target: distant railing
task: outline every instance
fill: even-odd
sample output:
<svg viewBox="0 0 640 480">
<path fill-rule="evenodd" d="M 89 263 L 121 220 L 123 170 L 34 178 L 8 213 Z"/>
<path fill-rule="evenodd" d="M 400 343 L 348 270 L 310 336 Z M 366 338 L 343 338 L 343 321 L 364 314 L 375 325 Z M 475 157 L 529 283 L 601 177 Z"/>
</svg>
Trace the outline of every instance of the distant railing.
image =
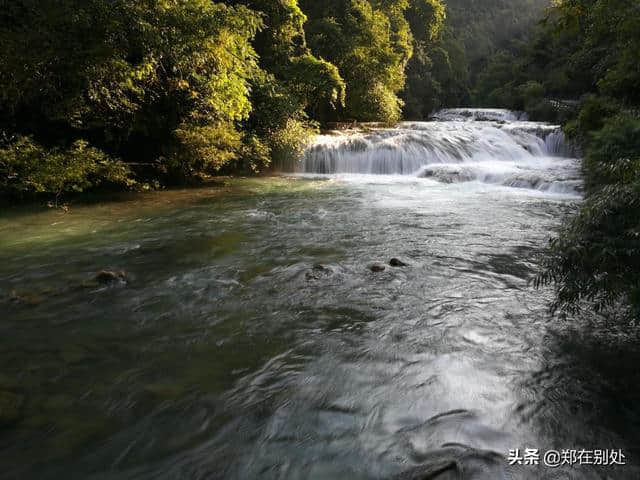
<svg viewBox="0 0 640 480">
<path fill-rule="evenodd" d="M 549 104 L 558 110 L 575 110 L 579 108 L 581 101 L 579 100 L 566 100 L 552 99 L 548 99 Z"/>
</svg>

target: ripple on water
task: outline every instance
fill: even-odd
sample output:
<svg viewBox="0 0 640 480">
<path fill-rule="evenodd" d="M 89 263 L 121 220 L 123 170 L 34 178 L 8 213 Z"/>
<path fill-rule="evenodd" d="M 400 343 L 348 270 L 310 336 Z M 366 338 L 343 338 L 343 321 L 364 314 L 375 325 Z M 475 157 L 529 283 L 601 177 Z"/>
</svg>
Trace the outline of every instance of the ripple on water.
<svg viewBox="0 0 640 480">
<path fill-rule="evenodd" d="M 355 178 L 326 181 L 295 179 L 246 180 L 218 195 L 214 189 L 157 193 L 155 198 L 76 207 L 61 220 L 57 212 L 36 213 L 1 221 L 0 236 L 8 248 L 0 252 L 0 362 L 0 406 L 16 399 L 17 410 L 10 423 L 1 425 L 0 456 L 6 478 L 363 479 L 407 478 L 440 472 L 436 479 L 454 478 L 463 469 L 467 479 L 598 478 L 598 470 L 558 470 L 556 478 L 536 470 L 509 470 L 503 457 L 510 448 L 628 448 L 635 454 L 638 426 L 637 356 L 629 331 L 595 338 L 586 326 L 574 331 L 547 314 L 550 291 L 533 289 L 529 282 L 538 267 L 538 254 L 568 208 L 568 198 L 487 185 L 442 184 L 422 179 Z M 119 288 L 84 288 L 84 283 L 103 269 L 125 270 L 132 280 Z M 616 474 L 615 478 L 639 478 L 634 468 Z M 408 266 L 392 269 L 389 259 L 399 258 Z M 367 268 L 375 262 L 388 267 L 375 274 Z"/>
</svg>

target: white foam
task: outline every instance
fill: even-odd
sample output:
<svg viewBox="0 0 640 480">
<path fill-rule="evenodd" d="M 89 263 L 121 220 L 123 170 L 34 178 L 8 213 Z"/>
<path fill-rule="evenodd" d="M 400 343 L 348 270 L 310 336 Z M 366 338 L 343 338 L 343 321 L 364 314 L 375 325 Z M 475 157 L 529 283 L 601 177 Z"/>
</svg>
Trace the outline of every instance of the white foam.
<svg viewBox="0 0 640 480">
<path fill-rule="evenodd" d="M 446 183 L 477 181 L 490 184 L 547 191 L 578 192 L 580 183 L 576 160 L 565 158 L 570 152 L 564 141 L 564 136 L 558 126 L 524 120 L 522 113 L 496 109 L 449 109 L 438 113 L 434 122 L 404 122 L 393 128 L 378 128 L 365 131 L 338 132 L 331 135 L 319 135 L 307 149 L 300 163 L 298 173 L 310 175 L 331 175 L 336 176 L 352 174 L 362 175 L 424 177 Z"/>
</svg>

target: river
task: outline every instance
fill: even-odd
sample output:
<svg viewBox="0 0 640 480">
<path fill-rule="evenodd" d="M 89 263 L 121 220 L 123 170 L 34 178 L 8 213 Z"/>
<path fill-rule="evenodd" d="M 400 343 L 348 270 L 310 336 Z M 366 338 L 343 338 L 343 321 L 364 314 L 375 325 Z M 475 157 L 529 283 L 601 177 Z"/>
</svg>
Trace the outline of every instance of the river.
<svg viewBox="0 0 640 480">
<path fill-rule="evenodd" d="M 419 466 L 436 479 L 559 479 L 640 478 L 638 467 L 510 465 L 505 458 L 510 449 L 633 449 L 637 444 L 637 393 L 636 354 L 623 330 L 613 337 L 589 335 L 579 319 L 569 322 L 549 315 L 552 291 L 531 286 L 547 241 L 580 198 L 579 170 L 557 127 L 525 121 L 516 113 L 498 110 L 446 110 L 430 122 L 404 123 L 394 127 L 320 135 L 294 173 L 270 178 L 225 180 L 204 188 L 134 194 L 72 206 L 69 212 L 20 208 L 1 214 L 0 233 L 0 466 L 6 479 L 388 479 Z M 105 284 L 93 279 L 101 271 L 125 272 Z M 389 266 L 392 257 L 407 265 Z"/>
</svg>

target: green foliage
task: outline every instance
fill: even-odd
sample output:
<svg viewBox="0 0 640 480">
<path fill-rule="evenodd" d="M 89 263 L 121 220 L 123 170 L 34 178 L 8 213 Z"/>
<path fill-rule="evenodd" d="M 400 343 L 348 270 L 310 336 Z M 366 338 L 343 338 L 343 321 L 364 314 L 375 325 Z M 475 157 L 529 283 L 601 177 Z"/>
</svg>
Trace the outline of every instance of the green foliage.
<svg viewBox="0 0 640 480">
<path fill-rule="evenodd" d="M 346 97 L 346 85 L 336 66 L 324 60 L 315 57 L 309 54 L 305 54 L 292 60 L 290 76 L 295 81 L 291 88 L 299 98 L 304 98 L 307 110 L 313 115 L 319 112 L 326 111 L 328 107 L 332 110 L 345 105 Z"/>
<path fill-rule="evenodd" d="M 558 237 L 551 243 L 544 273 L 538 279 L 538 283 L 554 283 L 557 293 L 555 308 L 575 312 L 587 303 L 599 310 L 628 304 L 633 315 L 640 317 L 640 123 L 638 116 L 640 73 L 637 58 L 640 47 L 640 9 L 635 2 L 624 0 L 557 0 L 548 11 L 532 42 L 519 45 L 514 52 L 495 55 L 479 75 L 475 93 L 477 99 L 494 105 L 526 109 L 531 118 L 565 122 L 564 130 L 572 140 L 580 145 L 584 154 L 583 168 L 586 190 L 585 200 L 576 216 L 569 220 Z M 578 108 L 557 107 L 572 103 L 556 99 L 575 100 Z"/>
<path fill-rule="evenodd" d="M 306 44 L 306 35 L 304 29 L 306 18 L 295 0 L 278 1 L 266 0 L 237 0 L 233 3 L 243 4 L 260 13 L 266 25 L 256 36 L 253 43 L 258 54 L 261 71 L 257 72 L 251 80 L 251 102 L 254 107 L 249 119 L 244 125 L 252 134 L 260 138 L 268 148 L 280 148 L 269 139 L 289 126 L 291 121 L 305 123 L 306 116 L 310 115 L 314 118 L 323 115 L 330 115 L 336 108 L 343 107 L 345 102 L 345 84 L 336 66 L 312 55 Z"/>
<path fill-rule="evenodd" d="M 407 67 L 407 77 L 406 88 L 401 95 L 405 103 L 404 114 L 406 118 L 423 119 L 439 107 L 459 105 L 467 101 L 469 94 L 467 87 L 468 80 L 467 63 L 463 47 L 454 37 L 451 29 L 445 29 L 445 6 L 438 0 L 420 0 L 412 3 L 407 13 L 407 18 L 414 36 L 414 54 Z"/>
<path fill-rule="evenodd" d="M 640 120 L 628 114 L 620 114 L 607 120 L 602 128 L 592 133 L 587 154 L 584 165 L 587 187 L 596 189 L 601 185 L 627 184 L 640 178 Z"/>
<path fill-rule="evenodd" d="M 3 105 L 13 110 L 29 108 L 45 115 L 44 121 L 59 120 L 81 130 L 92 126 L 118 129 L 125 122 L 134 122 L 119 135 L 126 135 L 132 129 L 145 130 L 138 122 L 146 121 L 164 101 L 171 100 L 177 116 L 213 117 L 219 120 L 240 120 L 251 110 L 246 94 L 246 81 L 255 68 L 255 55 L 247 43 L 260 25 L 258 18 L 245 9 L 234 9 L 205 0 L 156 2 L 151 6 L 128 0 L 50 1 L 18 0 L 15 15 L 8 15 L 20 28 L 2 28 L 2 41 L 7 47 L 2 54 L 3 73 L 2 78 L 3 91 L 13 92 L 2 97 Z"/>
<path fill-rule="evenodd" d="M 237 124 L 248 117 L 252 107 L 248 94 L 249 82 L 258 69 L 256 56 L 249 42 L 262 24 L 258 16 L 244 7 L 230 7 L 207 0 L 140 2 L 129 0 L 62 0 L 16 0 L 3 16 L 0 38 L 7 47 L 1 50 L 0 105 L 3 114 L 1 127 L 10 132 L 32 135 L 45 144 L 63 144 L 86 138 L 109 154 L 131 158 L 139 162 L 151 162 L 164 157 L 170 166 L 179 161 L 189 162 L 180 171 L 192 171 L 201 165 L 222 164 L 233 156 L 220 150 L 219 146 L 238 136 Z M 220 155 L 214 160 L 194 155 Z M 180 146 L 186 146 L 185 152 L 178 152 Z M 191 127 L 194 133 L 184 134 Z"/>
<path fill-rule="evenodd" d="M 538 281 L 545 283 L 554 282 L 557 286 L 557 297 L 554 307 L 571 312 L 578 312 L 585 301 L 593 304 L 598 311 L 615 306 L 621 301 L 629 302 L 635 309 L 635 315 L 640 315 L 640 217 L 636 214 L 640 209 L 640 182 L 637 178 L 634 182 L 602 187 L 588 197 L 577 216 L 571 220 L 558 237 L 552 241 L 546 270 Z M 637 163 L 633 168 L 639 168 Z"/>
<path fill-rule="evenodd" d="M 404 0 L 369 1 L 365 0 L 333 0 L 322 2 L 303 0 L 301 4 L 304 12 L 310 17 L 306 28 L 308 41 L 313 53 L 337 66 L 346 84 L 346 100 L 344 108 L 338 110 L 337 114 L 320 118 L 320 120 L 338 119 L 355 119 L 365 121 L 382 121 L 391 123 L 400 119 L 402 103 L 397 94 L 402 90 L 405 80 L 404 68 L 412 53 L 411 33 L 404 15 L 408 2 Z"/>
<path fill-rule="evenodd" d="M 591 94 L 584 97 L 579 111 L 577 117 L 569 122 L 565 125 L 565 131 L 572 138 L 582 144 L 586 144 L 589 134 L 601 129 L 604 125 L 607 119 L 613 116 L 620 111 L 620 106 L 615 100 Z"/>
<path fill-rule="evenodd" d="M 316 124 L 307 120 L 306 118 L 289 118 L 287 122 L 282 128 L 270 133 L 268 140 L 271 155 L 270 155 L 276 168 L 280 168 L 292 166 L 292 162 L 298 160 L 302 157 L 305 148 L 311 140 L 313 135 L 317 133 L 318 129 Z"/>
<path fill-rule="evenodd" d="M 410 29 L 416 42 L 421 42 L 428 45 L 436 42 L 440 37 L 446 18 L 444 4 L 438 0 L 415 0 L 409 4 L 406 14 L 407 21 L 409 22 Z"/>
<path fill-rule="evenodd" d="M 524 108 L 524 84 L 532 78 L 522 75 L 523 65 L 518 60 L 518 53 L 529 40 L 532 25 L 541 18 L 546 2 L 537 0 L 489 0 L 481 2 L 473 0 L 446 0 L 446 12 L 443 4 L 436 0 L 421 0 L 412 2 L 406 14 L 414 36 L 414 55 L 408 64 L 406 88 L 402 94 L 405 105 L 404 114 L 410 118 L 425 118 L 433 111 L 443 107 L 477 104 L 483 106 L 497 106 L 518 109 Z M 549 104 L 538 100 L 529 102 L 535 117 L 548 117 Z"/>
<path fill-rule="evenodd" d="M 43 157 L 59 155 L 60 147 L 84 138 L 107 154 L 141 164 L 156 165 L 152 175 L 164 171 L 166 181 L 181 181 L 231 168 L 244 171 L 256 171 L 268 165 L 274 152 L 298 152 L 313 124 L 306 116 L 326 115 L 345 104 L 345 84 L 335 66 L 310 54 L 303 27 L 306 19 L 295 0 L 220 0 L 161 0 L 147 3 L 131 0 L 17 0 L 8 4 L 0 17 L 0 128 L 9 134 L 31 136 L 40 146 Z M 284 133 L 294 125 L 300 139 L 297 144 Z"/>
<path fill-rule="evenodd" d="M 106 183 L 129 186 L 133 185 L 129 168 L 123 162 L 110 159 L 104 152 L 91 147 L 84 141 L 78 140 L 67 149 L 49 149 L 35 142 L 29 137 L 18 137 L 0 148 L 0 195 L 11 198 L 18 198 L 43 193 L 53 194 L 57 198 L 64 192 L 80 192 Z"/>
<path fill-rule="evenodd" d="M 552 241 L 545 271 L 538 280 L 543 283 L 555 283 L 557 287 L 556 307 L 570 312 L 578 312 L 585 301 L 593 305 L 598 311 L 617 306 L 620 302 L 631 307 L 631 314 L 640 317 L 640 119 L 628 114 L 620 114 L 605 120 L 602 127 L 590 133 L 584 167 L 587 196 L 578 213 L 565 227 L 558 237 Z M 582 125 L 594 125 L 592 118 L 581 118 Z M 581 117 L 587 117 L 583 109 Z"/>
<path fill-rule="evenodd" d="M 606 121 L 603 128 L 593 134 L 585 161 L 588 195 L 577 216 L 571 220 L 558 237 L 552 241 L 546 270 L 539 280 L 544 283 L 554 282 L 558 286 L 556 307 L 572 312 L 578 311 L 585 300 L 592 303 L 597 310 L 614 307 L 621 301 L 631 305 L 633 315 L 640 316 L 640 119 L 629 115 L 618 115 Z"/>
<path fill-rule="evenodd" d="M 174 133 L 178 141 L 175 153 L 169 156 L 167 167 L 171 170 L 172 176 L 186 178 L 195 176 L 201 173 L 210 174 L 215 173 L 224 165 L 237 159 L 242 147 L 242 135 L 236 130 L 223 123 L 215 123 L 201 126 L 187 124 L 180 128 L 176 129 Z"/>
<path fill-rule="evenodd" d="M 544 0 L 482 0 L 447 0 L 447 26 L 452 30 L 452 34 L 461 45 L 465 53 L 468 73 L 466 87 L 473 91 L 479 77 L 496 57 L 502 55 L 513 56 L 518 54 L 522 46 L 530 43 L 532 27 L 540 20 L 549 2 Z M 485 106 L 487 98 L 481 95 L 475 99 L 475 103 Z M 505 86 L 516 78 L 512 76 L 500 85 Z M 517 82 L 514 86 L 525 82 L 528 78 Z M 494 96 L 491 103 L 496 104 Z"/>
<path fill-rule="evenodd" d="M 521 79 L 519 72 L 519 65 L 514 55 L 508 52 L 503 51 L 493 56 L 484 70 L 479 73 L 475 90 L 475 95 L 477 100 L 488 106 L 500 106 L 513 109 L 523 109 L 524 103 L 518 91 L 518 84 Z"/>
</svg>

